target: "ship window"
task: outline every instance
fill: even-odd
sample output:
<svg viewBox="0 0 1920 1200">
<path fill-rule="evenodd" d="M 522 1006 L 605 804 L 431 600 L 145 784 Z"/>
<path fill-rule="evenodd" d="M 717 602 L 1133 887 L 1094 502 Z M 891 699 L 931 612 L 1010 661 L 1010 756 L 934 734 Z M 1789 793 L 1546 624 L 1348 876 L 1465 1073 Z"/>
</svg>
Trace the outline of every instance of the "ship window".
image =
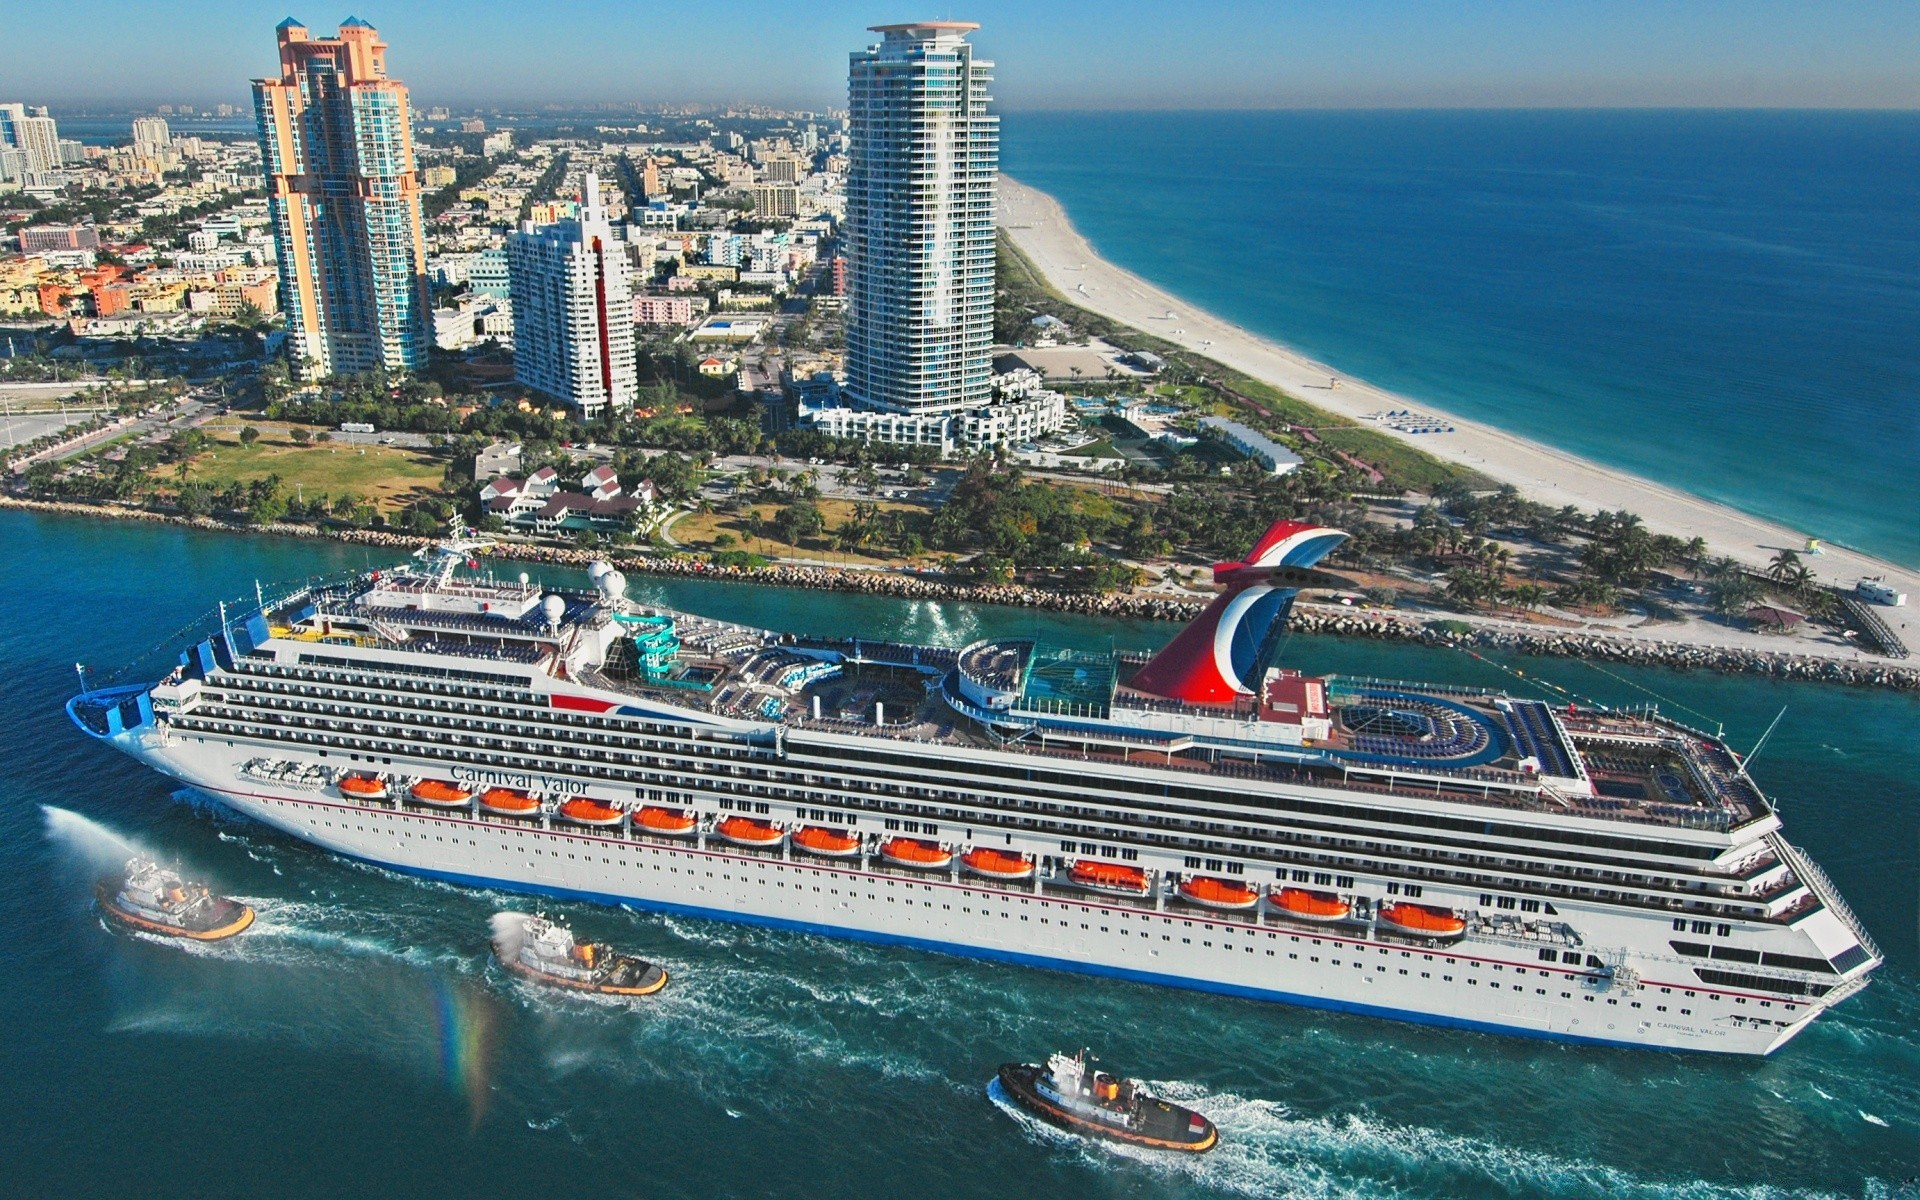
<svg viewBox="0 0 1920 1200">
<path fill-rule="evenodd" d="M 1675 918 L 1672 923 L 1673 930 L 1677 932 L 1686 932 L 1688 923 L 1684 918 Z"/>
<path fill-rule="evenodd" d="M 1729 924 L 1719 924 L 1717 928 L 1718 936 L 1725 937 L 1730 936 L 1732 931 Z"/>
<path fill-rule="evenodd" d="M 1712 933 L 1712 923 L 1701 921 L 1694 921 L 1691 925 L 1691 930 L 1694 934 L 1703 935 L 1708 935 Z"/>
</svg>

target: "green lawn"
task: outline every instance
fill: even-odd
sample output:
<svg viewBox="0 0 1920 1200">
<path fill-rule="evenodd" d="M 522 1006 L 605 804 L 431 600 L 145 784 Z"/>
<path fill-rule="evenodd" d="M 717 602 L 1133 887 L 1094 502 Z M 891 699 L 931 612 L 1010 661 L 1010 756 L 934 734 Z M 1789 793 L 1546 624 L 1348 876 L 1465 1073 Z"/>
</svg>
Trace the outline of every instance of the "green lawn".
<svg viewBox="0 0 1920 1200">
<path fill-rule="evenodd" d="M 217 443 L 214 449 L 193 458 L 187 479 L 220 488 L 234 482 L 251 482 L 277 473 L 289 493 L 302 492 L 308 497 L 353 494 L 372 501 L 385 510 L 396 510 L 418 499 L 441 494 L 445 459 L 434 452 L 392 447 L 322 443 L 302 448 L 288 438 L 289 425 L 263 421 L 250 423 L 262 436 L 250 446 L 239 442 L 240 423 L 223 422 L 202 427 Z M 155 476 L 173 481 L 179 478 L 171 466 L 158 469 Z"/>
</svg>

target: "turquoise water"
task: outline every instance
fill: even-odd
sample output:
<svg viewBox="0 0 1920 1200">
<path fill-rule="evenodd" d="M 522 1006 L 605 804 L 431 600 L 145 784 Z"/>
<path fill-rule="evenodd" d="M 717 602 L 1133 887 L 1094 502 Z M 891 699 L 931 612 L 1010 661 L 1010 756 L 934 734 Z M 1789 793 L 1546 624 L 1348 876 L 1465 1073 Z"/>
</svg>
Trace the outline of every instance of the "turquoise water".
<svg viewBox="0 0 1920 1200">
<path fill-rule="evenodd" d="M 73 731 L 60 711 L 79 659 L 103 670 L 134 657 L 227 595 L 365 562 L 358 547 L 0 512 L 0 651 L 10 670 L 0 755 L 0 1003 L 11 1139 L 0 1163 L 0 1195 L 878 1197 L 941 1200 L 1056 1194 L 1096 1197 L 1624 1197 L 1883 1196 L 1920 1170 L 1920 959 L 1914 943 L 1920 704 L 1907 695 L 1518 660 L 1508 664 L 1619 703 L 1657 694 L 1718 720 L 1742 746 L 1789 707 L 1755 772 L 1786 810 L 1791 835 L 1824 863 L 1892 957 L 1872 987 L 1769 1061 L 1740 1061 L 1585 1048 L 1409 1026 L 865 945 L 579 905 L 556 906 L 584 932 L 665 962 L 675 981 L 657 1001 L 627 1005 L 550 998 L 507 981 L 485 964 L 486 919 L 518 901 L 340 861 L 222 812 Z M 1085 1041 L 1220 1120 L 1228 1142 L 1203 1162 L 1170 1163 L 1061 1140 L 994 1108 L 983 1092 L 998 1062 Z M 1173 627 L 705 583 L 635 580 L 644 599 L 787 629 L 962 641 L 985 633 L 1037 633 L 1076 647 L 1160 644 Z M 255 903 L 260 924 L 240 940 L 195 952 L 107 934 L 89 910 L 90 877 L 134 842 Z M 1297 636 L 1284 654 L 1306 668 L 1500 683 L 1500 671 L 1455 652 Z"/>
<path fill-rule="evenodd" d="M 1920 559 L 1920 113 L 1566 112 L 1010 114 L 1003 121 L 1003 165 L 1009 173 L 1056 196 L 1102 255 L 1198 305 L 1358 376 L 1458 413 L 1915 567 Z"/>
</svg>

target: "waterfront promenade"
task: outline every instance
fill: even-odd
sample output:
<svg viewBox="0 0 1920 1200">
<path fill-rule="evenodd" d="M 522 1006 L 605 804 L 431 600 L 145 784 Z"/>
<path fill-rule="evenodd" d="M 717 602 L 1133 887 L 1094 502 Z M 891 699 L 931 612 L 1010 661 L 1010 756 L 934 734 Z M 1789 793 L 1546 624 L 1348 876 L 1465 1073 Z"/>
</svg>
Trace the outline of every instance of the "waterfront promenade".
<svg viewBox="0 0 1920 1200">
<path fill-rule="evenodd" d="M 1441 459 L 1468 467 L 1520 489 L 1529 498 L 1555 507 L 1573 505 L 1583 510 L 1626 510 L 1639 514 L 1650 530 L 1683 538 L 1704 537 L 1714 552 L 1762 568 L 1782 549 L 1802 550 L 1810 535 L 1446 412 L 1425 401 L 1409 398 L 1344 375 L 1297 352 L 1216 317 L 1100 257 L 1053 197 L 1003 174 L 999 194 L 1001 227 L 1052 287 L 1075 304 L 1268 383 L 1315 406 L 1358 421 L 1385 410 L 1411 409 L 1442 418 L 1455 431 L 1444 434 L 1412 434 L 1367 421 L 1367 425 Z M 1889 584 L 1920 601 L 1920 572 L 1863 553 L 1829 544 L 1805 564 L 1826 582 L 1848 587 L 1863 577 L 1884 576 Z M 1920 644 L 1920 630 L 1910 608 L 1879 610 L 1908 645 Z"/>
</svg>

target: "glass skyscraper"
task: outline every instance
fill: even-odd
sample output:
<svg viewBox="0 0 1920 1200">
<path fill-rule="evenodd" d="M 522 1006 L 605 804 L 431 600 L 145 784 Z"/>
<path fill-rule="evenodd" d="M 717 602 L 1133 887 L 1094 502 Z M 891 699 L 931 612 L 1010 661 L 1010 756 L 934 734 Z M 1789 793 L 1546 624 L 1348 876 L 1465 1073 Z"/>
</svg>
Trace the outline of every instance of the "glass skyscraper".
<svg viewBox="0 0 1920 1200">
<path fill-rule="evenodd" d="M 862 406 L 931 417 L 989 404 L 994 306 L 999 119 L 987 112 L 993 63 L 975 58 L 965 36 L 979 26 L 966 22 L 933 21 L 873 27 L 883 40 L 850 56 L 850 154 L 845 225 L 849 278 L 845 393 Z"/>
<path fill-rule="evenodd" d="M 353 18 L 340 27 L 337 39 L 316 39 L 291 18 L 277 27 L 281 77 L 254 81 L 253 87 L 293 365 L 302 379 L 375 370 L 414 371 L 426 366 L 431 343 L 429 299 L 419 189 L 412 144 L 407 88 L 386 75 L 385 45 L 371 25 Z"/>
</svg>

